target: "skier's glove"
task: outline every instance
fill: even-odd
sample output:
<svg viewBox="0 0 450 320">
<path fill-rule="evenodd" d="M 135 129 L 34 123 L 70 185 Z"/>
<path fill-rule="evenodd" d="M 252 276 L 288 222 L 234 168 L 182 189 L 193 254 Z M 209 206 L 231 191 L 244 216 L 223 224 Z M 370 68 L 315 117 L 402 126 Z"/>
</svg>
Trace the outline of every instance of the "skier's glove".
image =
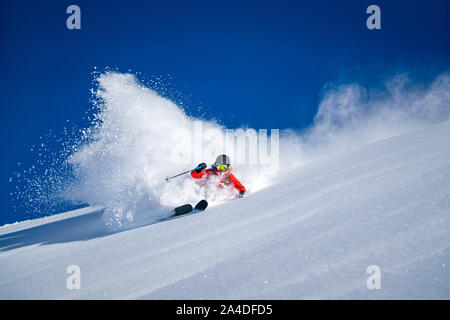
<svg viewBox="0 0 450 320">
<path fill-rule="evenodd" d="M 244 191 L 240 191 L 239 194 L 238 198 L 239 196 L 239 198 L 243 198 L 245 192 Z"/>
<path fill-rule="evenodd" d="M 194 171 L 198 173 L 199 173 L 207 167 L 208 166 L 204 163 L 199 164 L 197 167 L 200 167 L 196 170 Z"/>
</svg>

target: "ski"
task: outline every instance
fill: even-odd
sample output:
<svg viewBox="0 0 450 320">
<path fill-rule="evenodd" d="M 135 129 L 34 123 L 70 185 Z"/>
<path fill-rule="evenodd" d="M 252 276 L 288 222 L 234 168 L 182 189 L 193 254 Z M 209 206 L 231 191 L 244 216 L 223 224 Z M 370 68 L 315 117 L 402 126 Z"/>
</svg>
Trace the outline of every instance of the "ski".
<svg viewBox="0 0 450 320">
<path fill-rule="evenodd" d="M 199 201 L 196 206 L 195 206 L 193 211 L 197 212 L 199 211 L 203 211 L 207 208 L 208 204 L 208 202 L 207 201 L 203 199 L 204 200 Z"/>
<path fill-rule="evenodd" d="M 174 216 L 185 214 L 190 212 L 193 211 L 193 208 L 191 204 L 186 204 L 175 208 L 174 211 Z"/>
</svg>

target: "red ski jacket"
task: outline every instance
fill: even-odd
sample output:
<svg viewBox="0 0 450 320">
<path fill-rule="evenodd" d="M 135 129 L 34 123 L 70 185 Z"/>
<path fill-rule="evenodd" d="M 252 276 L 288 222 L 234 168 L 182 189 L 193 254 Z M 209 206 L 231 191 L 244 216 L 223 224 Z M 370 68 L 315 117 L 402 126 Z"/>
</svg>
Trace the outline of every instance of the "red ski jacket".
<svg viewBox="0 0 450 320">
<path fill-rule="evenodd" d="M 223 173 L 220 182 L 220 184 L 229 185 L 230 183 L 239 191 L 247 192 L 245 188 L 237 179 L 231 172 L 229 168 L 227 171 Z M 195 171 L 191 171 L 191 176 L 196 179 L 200 179 L 204 177 L 204 176 L 208 177 L 211 174 L 215 175 L 219 175 L 217 171 L 212 169 L 207 169 L 198 173 Z"/>
</svg>

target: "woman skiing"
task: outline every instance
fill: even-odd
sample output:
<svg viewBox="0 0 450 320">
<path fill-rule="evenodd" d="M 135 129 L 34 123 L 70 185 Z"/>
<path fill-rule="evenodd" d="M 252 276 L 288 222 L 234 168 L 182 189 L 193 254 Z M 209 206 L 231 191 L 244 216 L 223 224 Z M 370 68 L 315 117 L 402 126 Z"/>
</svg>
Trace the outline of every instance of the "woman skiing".
<svg viewBox="0 0 450 320">
<path fill-rule="evenodd" d="M 218 176 L 220 180 L 219 186 L 222 187 L 231 185 L 239 191 L 239 198 L 244 197 L 243 196 L 246 191 L 245 187 L 243 186 L 231 172 L 230 162 L 230 158 L 226 155 L 222 154 L 217 157 L 215 163 L 212 168 L 206 169 L 207 166 L 204 162 L 198 165 L 199 169 L 195 170 L 191 172 L 191 176 L 196 179 L 200 179 L 204 178 L 208 179 L 211 175 Z"/>
</svg>

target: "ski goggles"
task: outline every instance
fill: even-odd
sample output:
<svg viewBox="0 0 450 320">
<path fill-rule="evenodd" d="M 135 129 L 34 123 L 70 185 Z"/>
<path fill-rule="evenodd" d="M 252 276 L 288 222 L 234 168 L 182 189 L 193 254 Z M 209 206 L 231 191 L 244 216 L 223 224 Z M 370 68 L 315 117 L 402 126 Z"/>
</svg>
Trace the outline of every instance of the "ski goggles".
<svg viewBox="0 0 450 320">
<path fill-rule="evenodd" d="M 226 164 L 216 164 L 216 166 L 215 166 L 217 170 L 222 171 L 224 171 L 228 169 L 228 165 Z"/>
</svg>

